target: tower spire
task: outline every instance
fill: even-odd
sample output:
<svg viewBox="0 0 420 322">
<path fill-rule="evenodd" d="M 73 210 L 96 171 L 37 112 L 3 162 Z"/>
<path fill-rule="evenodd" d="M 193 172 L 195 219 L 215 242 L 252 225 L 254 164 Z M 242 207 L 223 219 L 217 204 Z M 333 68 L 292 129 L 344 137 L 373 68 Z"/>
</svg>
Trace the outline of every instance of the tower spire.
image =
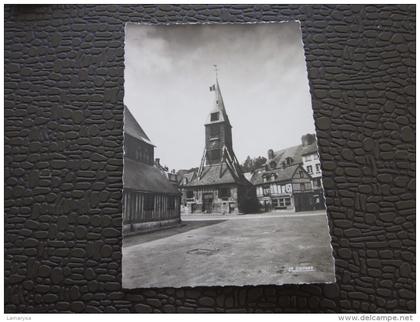
<svg viewBox="0 0 420 322">
<path fill-rule="evenodd" d="M 218 80 L 218 73 L 219 69 L 217 65 L 215 63 L 213 66 L 215 73 L 216 83 L 211 86 L 210 87 L 210 91 L 215 93 L 214 94 L 214 107 L 211 113 L 212 114 L 219 113 L 217 119 L 214 115 L 213 121 L 210 116 L 207 122 L 207 123 L 216 122 L 225 122 L 230 125 L 229 119 L 226 112 L 221 92 L 220 87 Z"/>
<path fill-rule="evenodd" d="M 217 64 L 214 64 L 213 66 L 215 71 L 216 81 L 217 83 L 218 79 L 218 69 Z"/>
</svg>

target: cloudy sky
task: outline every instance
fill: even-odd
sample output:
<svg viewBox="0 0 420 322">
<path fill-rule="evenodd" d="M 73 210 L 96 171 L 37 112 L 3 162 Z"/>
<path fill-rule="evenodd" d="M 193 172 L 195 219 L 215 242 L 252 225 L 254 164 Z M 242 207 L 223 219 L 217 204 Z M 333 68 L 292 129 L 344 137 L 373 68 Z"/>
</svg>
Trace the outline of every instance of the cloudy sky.
<svg viewBox="0 0 420 322">
<path fill-rule="evenodd" d="M 226 109 L 233 128 L 233 146 L 238 160 L 242 163 L 248 155 L 252 157 L 265 156 L 270 148 L 277 150 L 300 143 L 301 136 L 306 133 L 314 133 L 314 122 L 300 27 L 296 21 L 278 24 L 214 25 L 188 25 L 150 26 L 138 24 L 127 24 L 126 29 L 125 56 L 125 103 L 156 146 L 155 156 L 171 169 L 186 169 L 199 166 L 204 148 L 204 123 L 213 105 L 214 92 L 210 92 L 208 87 L 215 83 L 214 63 L 218 65 L 219 82 Z"/>
</svg>

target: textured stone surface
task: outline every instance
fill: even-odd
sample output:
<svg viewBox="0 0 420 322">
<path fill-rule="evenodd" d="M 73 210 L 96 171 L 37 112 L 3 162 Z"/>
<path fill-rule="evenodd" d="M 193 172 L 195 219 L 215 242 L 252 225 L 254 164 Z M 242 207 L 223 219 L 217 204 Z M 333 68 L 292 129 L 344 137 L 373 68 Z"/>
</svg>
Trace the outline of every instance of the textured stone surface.
<svg viewBox="0 0 420 322">
<path fill-rule="evenodd" d="M 222 5 L 202 6 L 115 6 L 33 5 L 5 7 L 5 312 L 360 312 L 415 312 L 415 6 L 345 5 L 283 6 L 251 5 L 229 6 Z M 245 22 L 301 20 L 319 144 L 336 266 L 337 285 L 304 285 L 245 287 L 210 287 L 206 288 L 121 290 L 121 217 L 124 42 L 124 23 L 129 21 L 152 23 L 188 22 Z"/>
</svg>

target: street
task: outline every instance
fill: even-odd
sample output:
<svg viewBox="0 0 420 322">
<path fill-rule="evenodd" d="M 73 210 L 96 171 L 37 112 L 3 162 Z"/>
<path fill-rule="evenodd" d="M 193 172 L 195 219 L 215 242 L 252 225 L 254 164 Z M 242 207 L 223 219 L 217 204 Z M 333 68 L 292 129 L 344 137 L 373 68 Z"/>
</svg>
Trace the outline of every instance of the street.
<svg viewBox="0 0 420 322">
<path fill-rule="evenodd" d="M 331 251 L 327 220 L 325 210 L 316 212 L 284 213 L 271 213 L 229 216 L 213 215 L 190 215 L 182 217 L 182 224 L 177 227 L 141 235 L 124 238 L 122 267 L 123 275 L 122 282 L 124 288 L 155 287 L 167 287 L 229 285 L 247 285 L 305 283 L 334 282 L 334 263 Z"/>
</svg>

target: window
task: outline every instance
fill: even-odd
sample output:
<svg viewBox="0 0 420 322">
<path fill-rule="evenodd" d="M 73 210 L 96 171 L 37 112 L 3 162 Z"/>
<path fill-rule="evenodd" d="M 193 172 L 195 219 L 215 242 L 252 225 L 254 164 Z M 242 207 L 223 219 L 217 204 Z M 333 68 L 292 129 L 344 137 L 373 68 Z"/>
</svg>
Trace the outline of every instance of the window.
<svg viewBox="0 0 420 322">
<path fill-rule="evenodd" d="M 143 209 L 147 211 L 151 211 L 154 210 L 154 195 L 152 194 L 147 194 L 145 195 L 144 196 L 144 204 Z"/>
<path fill-rule="evenodd" d="M 319 173 L 320 171 L 320 164 L 316 164 L 315 166 L 316 168 L 316 172 Z"/>
<path fill-rule="evenodd" d="M 284 201 L 285 199 L 285 204 L 286 206 L 290 206 L 291 205 L 291 201 L 290 198 L 285 198 Z"/>
<path fill-rule="evenodd" d="M 305 190 L 305 184 L 304 183 L 300 183 L 300 190 L 303 191 Z"/>
<path fill-rule="evenodd" d="M 219 191 L 219 198 L 227 198 L 231 196 L 231 194 L 230 189 L 226 188 L 220 188 Z"/>
<path fill-rule="evenodd" d="M 279 199 L 279 207 L 284 207 L 285 203 L 284 205 L 284 199 L 282 198 L 283 199 Z"/>
<path fill-rule="evenodd" d="M 291 165 L 293 163 L 293 159 L 291 157 L 287 157 L 286 159 L 287 165 Z"/>
<path fill-rule="evenodd" d="M 211 120 L 212 122 L 215 121 L 219 120 L 219 112 L 214 112 L 216 113 L 211 113 Z"/>
<path fill-rule="evenodd" d="M 270 167 L 273 169 L 277 168 L 276 167 L 276 162 L 275 161 L 271 161 L 270 163 Z"/>
<path fill-rule="evenodd" d="M 321 187 L 321 180 L 322 179 L 319 178 L 315 179 L 314 184 L 315 182 L 315 187 Z"/>
<path fill-rule="evenodd" d="M 271 184 L 270 188 L 271 190 L 271 194 L 276 194 L 277 193 L 276 189 L 276 185 L 272 184 Z"/>
<path fill-rule="evenodd" d="M 312 174 L 312 170 L 313 172 L 312 167 L 311 165 L 309 166 L 307 166 L 307 172 L 310 174 Z"/>
<path fill-rule="evenodd" d="M 302 170 L 299 171 L 299 176 L 300 178 L 304 178 L 304 174 Z"/>
<path fill-rule="evenodd" d="M 194 196 L 194 192 L 191 190 L 190 190 L 186 192 L 186 197 L 189 198 L 193 198 Z"/>
<path fill-rule="evenodd" d="M 268 185 L 266 186 L 264 186 L 263 189 L 263 195 L 266 196 L 270 195 L 270 186 Z"/>
<path fill-rule="evenodd" d="M 273 199 L 272 202 L 273 207 L 278 207 L 278 199 Z"/>
<path fill-rule="evenodd" d="M 168 205 L 167 203 L 168 210 L 174 210 L 175 208 L 175 198 L 174 196 L 170 196 L 169 198 L 168 196 Z"/>
</svg>

